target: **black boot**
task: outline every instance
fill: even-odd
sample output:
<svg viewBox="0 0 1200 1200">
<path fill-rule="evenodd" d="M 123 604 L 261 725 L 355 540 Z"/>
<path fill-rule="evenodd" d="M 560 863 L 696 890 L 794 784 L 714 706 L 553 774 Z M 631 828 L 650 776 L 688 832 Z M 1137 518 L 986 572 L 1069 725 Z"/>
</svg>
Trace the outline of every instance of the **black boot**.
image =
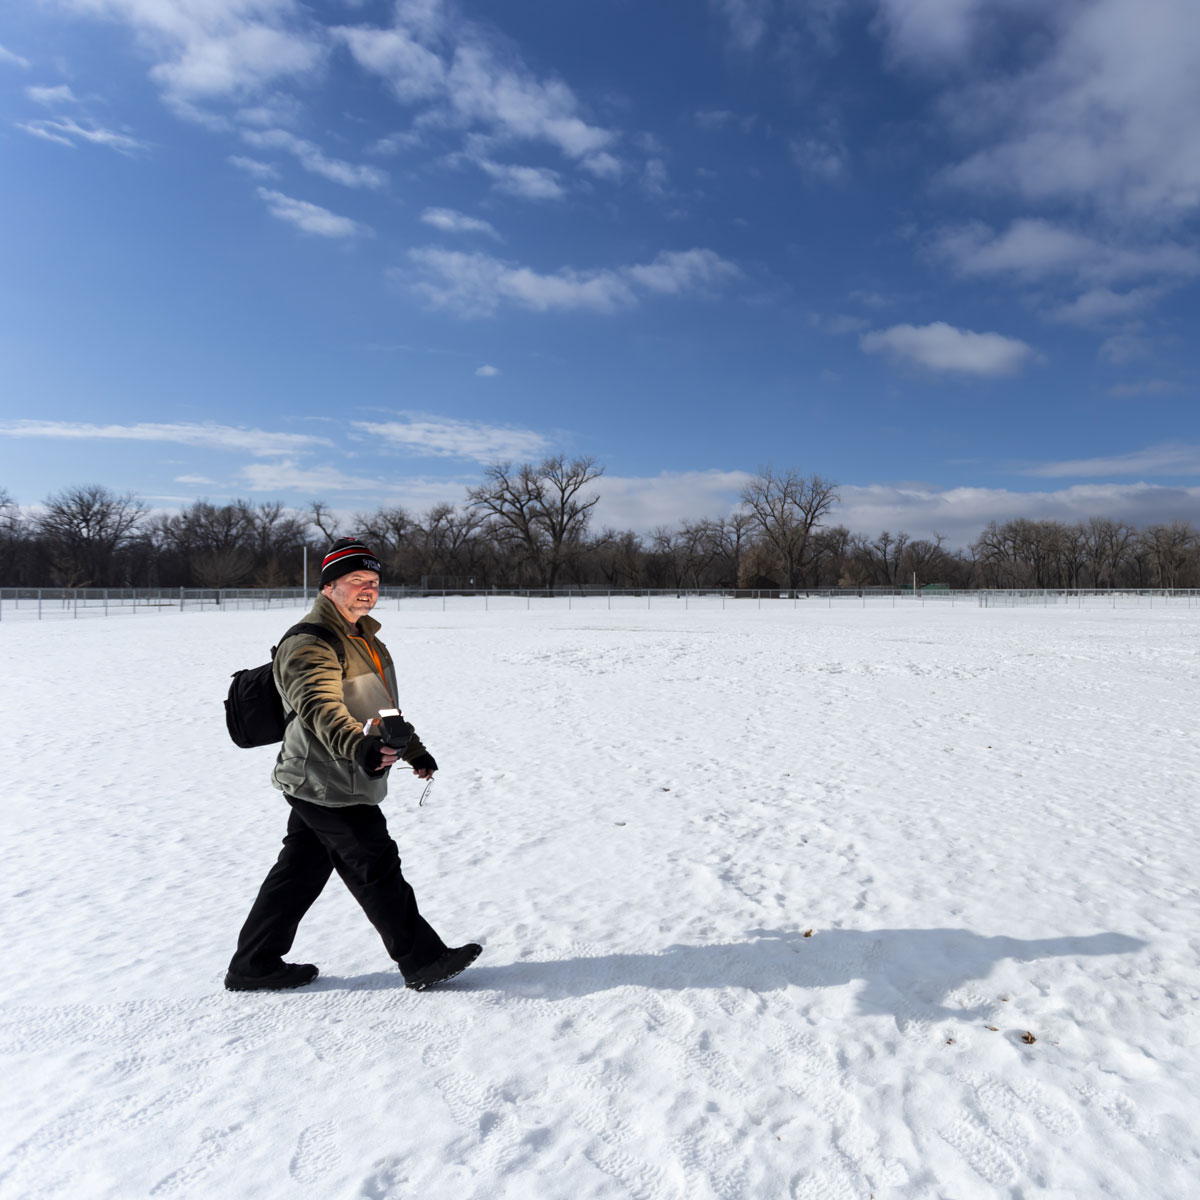
<svg viewBox="0 0 1200 1200">
<path fill-rule="evenodd" d="M 304 986 L 312 982 L 319 974 L 318 967 L 312 964 L 292 964 L 284 963 L 281 968 L 266 975 L 247 976 L 236 973 L 231 970 L 227 972 L 224 982 L 225 989 L 233 991 L 284 990 Z"/>
<path fill-rule="evenodd" d="M 420 991 L 455 977 L 473 963 L 480 953 L 482 948 L 479 944 L 469 943 L 460 947 L 447 949 L 434 961 L 406 976 L 406 987 L 410 989 Z"/>
</svg>

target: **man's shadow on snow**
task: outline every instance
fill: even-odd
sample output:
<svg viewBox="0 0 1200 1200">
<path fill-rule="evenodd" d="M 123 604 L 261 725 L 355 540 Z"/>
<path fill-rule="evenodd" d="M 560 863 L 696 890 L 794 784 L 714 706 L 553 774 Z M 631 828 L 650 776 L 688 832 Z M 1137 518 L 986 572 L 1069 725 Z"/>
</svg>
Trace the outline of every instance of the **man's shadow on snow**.
<svg viewBox="0 0 1200 1200">
<path fill-rule="evenodd" d="M 967 984 L 986 979 L 999 962 L 1116 955 L 1136 952 L 1147 944 L 1142 940 L 1117 933 L 1025 940 L 1003 936 L 983 936 L 963 929 L 825 930 L 806 938 L 801 931 L 749 929 L 750 940 L 735 944 L 673 945 L 659 953 L 624 953 L 488 966 L 485 960 L 445 987 L 459 991 L 489 990 L 520 998 L 550 1001 L 574 998 L 627 986 L 673 991 L 735 987 L 766 993 L 791 986 L 806 989 L 842 986 L 860 979 L 865 985 L 857 996 L 859 1013 L 891 1015 L 900 1023 L 916 1019 L 980 1017 L 995 1009 L 991 1004 L 949 1008 L 942 1002 Z"/>
</svg>

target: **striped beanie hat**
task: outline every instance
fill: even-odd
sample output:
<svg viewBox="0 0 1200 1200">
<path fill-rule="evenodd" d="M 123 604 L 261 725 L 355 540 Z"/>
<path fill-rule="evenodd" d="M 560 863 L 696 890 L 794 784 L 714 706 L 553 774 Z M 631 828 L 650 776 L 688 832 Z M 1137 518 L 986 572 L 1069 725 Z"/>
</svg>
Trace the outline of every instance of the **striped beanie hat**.
<svg viewBox="0 0 1200 1200">
<path fill-rule="evenodd" d="M 379 573 L 383 572 L 381 564 L 371 551 L 358 539 L 353 537 L 345 537 L 337 540 L 323 559 L 320 577 L 320 586 L 324 587 L 342 576 L 357 570 L 367 570 Z"/>
</svg>

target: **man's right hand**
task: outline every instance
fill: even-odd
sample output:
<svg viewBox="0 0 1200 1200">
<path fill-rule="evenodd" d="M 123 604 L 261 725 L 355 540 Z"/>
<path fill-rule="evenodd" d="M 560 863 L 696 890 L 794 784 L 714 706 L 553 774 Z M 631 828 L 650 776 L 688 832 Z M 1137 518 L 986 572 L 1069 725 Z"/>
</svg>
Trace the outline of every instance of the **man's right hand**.
<svg viewBox="0 0 1200 1200">
<path fill-rule="evenodd" d="M 354 753 L 355 761 L 364 774 L 372 778 L 377 778 L 395 763 L 400 755 L 394 748 L 384 745 L 378 737 L 364 737 L 356 747 Z"/>
</svg>

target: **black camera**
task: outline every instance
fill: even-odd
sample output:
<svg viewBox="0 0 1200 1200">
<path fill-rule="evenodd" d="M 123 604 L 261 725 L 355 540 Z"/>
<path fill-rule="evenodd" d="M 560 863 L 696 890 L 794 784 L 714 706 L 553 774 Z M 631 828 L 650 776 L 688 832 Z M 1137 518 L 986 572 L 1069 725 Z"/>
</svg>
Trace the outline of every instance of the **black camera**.
<svg viewBox="0 0 1200 1200">
<path fill-rule="evenodd" d="M 380 710 L 378 721 L 379 736 L 383 744 L 402 753 L 406 748 L 414 732 L 413 726 L 406 721 L 398 709 Z"/>
</svg>

